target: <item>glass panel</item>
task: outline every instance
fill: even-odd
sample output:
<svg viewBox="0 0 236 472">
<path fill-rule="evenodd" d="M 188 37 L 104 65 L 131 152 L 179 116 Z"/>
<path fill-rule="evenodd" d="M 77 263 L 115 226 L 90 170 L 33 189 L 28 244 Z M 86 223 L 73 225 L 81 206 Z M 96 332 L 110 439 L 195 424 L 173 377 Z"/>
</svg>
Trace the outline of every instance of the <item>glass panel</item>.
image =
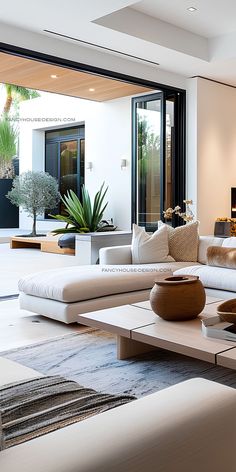
<svg viewBox="0 0 236 472">
<path fill-rule="evenodd" d="M 71 189 L 77 194 L 77 182 L 78 178 L 77 173 L 77 168 L 78 146 L 78 141 L 77 140 L 62 142 L 60 144 L 60 191 L 63 196 L 67 191 Z M 61 209 L 63 213 L 63 205 Z"/>
<path fill-rule="evenodd" d="M 58 144 L 56 143 L 47 143 L 46 146 L 46 154 L 45 167 L 45 171 L 47 172 L 58 180 Z"/>
<path fill-rule="evenodd" d="M 161 125 L 161 101 L 158 99 L 156 100 L 141 102 L 137 104 L 137 127 L 138 133 L 137 137 L 138 183 L 137 187 L 138 215 L 138 224 L 151 230 L 157 228 L 157 222 L 160 218 L 160 147 Z"/>
<path fill-rule="evenodd" d="M 59 176 L 58 174 L 59 170 L 58 165 L 58 143 L 48 143 L 46 144 L 45 157 L 45 171 L 58 180 Z M 46 210 L 45 214 L 45 218 L 50 218 L 49 214 L 57 214 L 59 210 L 59 206 L 53 210 L 52 208 L 48 213 Z"/>
<path fill-rule="evenodd" d="M 78 135 L 79 131 L 79 129 L 77 126 L 76 128 L 72 128 L 60 129 L 59 130 L 46 132 L 46 139 L 50 139 L 55 138 L 71 135 Z"/>
<path fill-rule="evenodd" d="M 173 164 L 174 140 L 174 98 L 166 100 L 166 145 L 165 168 L 165 197 L 164 208 L 166 209 L 173 206 L 173 199 L 172 190 L 173 184 L 172 180 Z"/>
</svg>

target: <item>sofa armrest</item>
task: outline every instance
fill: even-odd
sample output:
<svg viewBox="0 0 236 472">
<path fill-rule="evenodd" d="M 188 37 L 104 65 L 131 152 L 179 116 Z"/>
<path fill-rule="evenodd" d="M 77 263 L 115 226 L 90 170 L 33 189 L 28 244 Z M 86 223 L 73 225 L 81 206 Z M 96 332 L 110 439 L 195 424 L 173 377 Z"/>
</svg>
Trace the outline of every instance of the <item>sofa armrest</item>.
<svg viewBox="0 0 236 472">
<path fill-rule="evenodd" d="M 122 246 L 117 246 L 101 248 L 99 252 L 99 263 L 103 265 L 107 265 L 132 264 L 131 246 L 129 245 L 126 245 Z"/>
<path fill-rule="evenodd" d="M 236 390 L 204 379 L 192 379 L 143 398 L 114 409 L 7 450 L 0 453 L 0 472 L 15 472 L 16 468 L 21 471 L 28 472 L 151 472 L 210 472 L 235 472 L 236 408 Z"/>
</svg>

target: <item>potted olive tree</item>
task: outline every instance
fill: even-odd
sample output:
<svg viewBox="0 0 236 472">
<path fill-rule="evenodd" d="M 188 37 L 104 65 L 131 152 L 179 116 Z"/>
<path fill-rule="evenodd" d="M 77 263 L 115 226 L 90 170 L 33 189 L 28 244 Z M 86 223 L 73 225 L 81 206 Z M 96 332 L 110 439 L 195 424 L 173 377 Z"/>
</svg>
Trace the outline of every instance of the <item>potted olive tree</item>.
<svg viewBox="0 0 236 472">
<path fill-rule="evenodd" d="M 7 196 L 11 203 L 25 210 L 33 219 L 33 224 L 31 233 L 23 236 L 28 237 L 45 236 L 36 233 L 36 223 L 37 217 L 45 212 L 45 210 L 52 210 L 56 207 L 60 197 L 58 190 L 58 184 L 55 178 L 44 172 L 39 172 L 27 171 L 14 179 L 12 189 Z"/>
</svg>

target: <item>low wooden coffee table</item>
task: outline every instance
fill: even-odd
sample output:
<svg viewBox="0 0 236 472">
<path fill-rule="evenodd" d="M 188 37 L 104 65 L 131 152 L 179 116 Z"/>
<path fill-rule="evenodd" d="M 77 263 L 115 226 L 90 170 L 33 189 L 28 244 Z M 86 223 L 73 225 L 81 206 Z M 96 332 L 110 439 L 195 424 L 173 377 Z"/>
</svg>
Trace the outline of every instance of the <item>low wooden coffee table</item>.
<svg viewBox="0 0 236 472">
<path fill-rule="evenodd" d="M 225 341 L 211 338 L 207 338 L 202 335 L 201 328 L 201 319 L 215 315 L 217 306 L 221 302 L 220 298 L 207 297 L 205 308 L 200 315 L 196 319 L 188 321 L 169 322 L 162 319 L 152 312 L 149 301 L 102 310 L 85 314 L 79 315 L 78 322 L 82 324 L 100 329 L 117 335 L 117 355 L 119 359 L 125 359 L 157 348 L 161 348 L 212 363 L 217 364 L 236 369 L 236 342 Z"/>
</svg>

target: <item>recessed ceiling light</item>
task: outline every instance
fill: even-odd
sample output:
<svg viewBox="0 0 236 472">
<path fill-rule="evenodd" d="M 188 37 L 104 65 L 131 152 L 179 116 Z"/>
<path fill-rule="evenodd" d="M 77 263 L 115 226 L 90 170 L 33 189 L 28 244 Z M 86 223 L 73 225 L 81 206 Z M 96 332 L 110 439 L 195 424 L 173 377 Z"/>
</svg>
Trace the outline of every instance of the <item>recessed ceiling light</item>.
<svg viewBox="0 0 236 472">
<path fill-rule="evenodd" d="M 186 9 L 189 10 L 187 11 L 193 12 L 197 11 L 197 8 L 193 7 L 190 7 Z"/>
<path fill-rule="evenodd" d="M 49 76 L 53 79 L 59 78 L 58 77 L 58 76 L 54 74 L 53 74 Z"/>
<path fill-rule="evenodd" d="M 93 88 L 89 88 L 90 93 L 91 92 L 94 92 L 96 90 Z"/>
</svg>

